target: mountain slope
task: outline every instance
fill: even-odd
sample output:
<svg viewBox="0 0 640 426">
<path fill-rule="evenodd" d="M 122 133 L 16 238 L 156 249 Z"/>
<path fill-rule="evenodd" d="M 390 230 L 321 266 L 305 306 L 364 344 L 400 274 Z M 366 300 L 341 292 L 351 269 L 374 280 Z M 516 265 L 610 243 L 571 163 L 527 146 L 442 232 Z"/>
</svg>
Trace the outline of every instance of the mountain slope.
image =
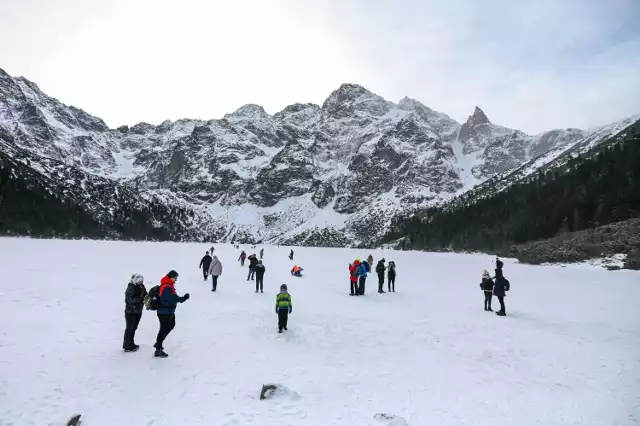
<svg viewBox="0 0 640 426">
<path fill-rule="evenodd" d="M 385 242 L 400 240 L 400 246 L 405 248 L 498 251 L 518 253 L 518 249 L 508 249 L 512 245 L 550 238 L 565 233 L 592 228 L 628 219 L 640 217 L 640 119 L 614 136 L 554 168 L 544 168 L 501 191 L 483 194 L 474 198 L 470 196 L 460 197 L 438 208 L 432 208 L 410 218 L 402 219 L 396 222 L 391 233 L 385 238 Z M 619 253 L 627 253 L 634 249 L 634 244 L 618 241 Z M 592 248 L 590 256 L 598 256 L 597 248 Z M 583 255 L 589 257 L 588 248 Z"/>
<path fill-rule="evenodd" d="M 157 126 L 146 123 L 110 129 L 100 119 L 72 106 L 67 106 L 41 92 L 35 84 L 21 77 L 13 78 L 0 69 L 0 137 L 9 145 L 64 164 L 129 189 L 140 199 L 171 203 L 197 213 L 189 231 L 179 230 L 196 239 L 205 231 L 207 238 L 219 240 L 284 241 L 291 243 L 329 245 L 366 243 L 382 236 L 395 216 L 446 201 L 495 175 L 516 167 L 547 149 L 564 149 L 582 143 L 590 137 L 599 140 L 602 136 L 592 132 L 572 129 L 555 130 L 534 136 L 493 124 L 478 107 L 463 126 L 446 115 L 432 110 L 413 99 L 404 98 L 396 105 L 356 84 L 344 84 L 332 93 L 322 105 L 294 104 L 271 116 L 259 105 L 246 105 L 220 119 L 166 121 Z"/>
</svg>

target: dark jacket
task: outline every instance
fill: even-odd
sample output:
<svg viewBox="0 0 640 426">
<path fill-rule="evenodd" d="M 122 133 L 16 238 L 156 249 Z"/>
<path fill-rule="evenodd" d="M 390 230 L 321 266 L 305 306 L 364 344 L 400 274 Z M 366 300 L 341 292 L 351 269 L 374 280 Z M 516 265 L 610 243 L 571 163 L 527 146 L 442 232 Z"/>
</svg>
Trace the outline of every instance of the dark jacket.
<svg viewBox="0 0 640 426">
<path fill-rule="evenodd" d="M 506 295 L 506 291 L 509 291 L 509 287 L 510 287 L 508 280 L 507 280 L 502 276 L 497 276 L 495 280 L 495 283 L 493 291 L 495 296 L 503 297 Z"/>
<path fill-rule="evenodd" d="M 182 303 L 186 300 L 185 296 L 178 296 L 176 292 L 174 284 L 169 278 L 165 276 L 161 281 L 161 285 L 159 291 L 159 307 L 156 313 L 163 315 L 171 315 L 175 314 L 176 307 L 178 303 Z"/>
<path fill-rule="evenodd" d="M 211 256 L 207 254 L 202 259 L 200 263 L 200 268 L 202 268 L 204 270 L 208 271 L 209 268 L 212 261 L 212 257 Z"/>
<path fill-rule="evenodd" d="M 142 314 L 143 309 L 144 305 L 144 299 L 147 293 L 144 285 L 136 285 L 132 283 L 129 283 L 125 292 L 125 314 Z"/>
<path fill-rule="evenodd" d="M 262 264 L 258 264 L 255 268 L 256 277 L 260 279 L 263 278 L 264 274 L 266 270 L 265 266 Z"/>
<path fill-rule="evenodd" d="M 484 291 L 490 292 L 493 291 L 494 287 L 494 283 L 492 279 L 490 278 L 483 278 L 481 285 L 480 283 L 480 288 Z"/>
<path fill-rule="evenodd" d="M 389 267 L 388 270 L 388 277 L 390 280 L 394 280 L 396 276 L 396 271 L 395 266 L 393 267 Z"/>
<path fill-rule="evenodd" d="M 384 275 L 384 273 L 386 269 L 386 267 L 383 261 L 379 261 L 376 266 L 376 273 L 379 275 Z"/>
<path fill-rule="evenodd" d="M 249 268 L 254 269 L 257 265 L 258 260 L 256 256 L 252 254 L 252 255 L 248 257 L 249 262 Z"/>
</svg>

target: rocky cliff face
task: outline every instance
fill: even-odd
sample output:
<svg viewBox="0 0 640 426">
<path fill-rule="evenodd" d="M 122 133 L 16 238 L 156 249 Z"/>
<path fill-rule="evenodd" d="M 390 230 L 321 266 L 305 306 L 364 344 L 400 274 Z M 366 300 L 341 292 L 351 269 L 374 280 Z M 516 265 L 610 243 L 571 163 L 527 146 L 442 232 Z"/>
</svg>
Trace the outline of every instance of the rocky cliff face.
<svg viewBox="0 0 640 426">
<path fill-rule="evenodd" d="M 579 142 L 592 133 L 575 129 L 555 130 L 534 136 L 492 124 L 479 107 L 462 126 L 446 115 L 432 110 L 413 99 L 404 98 L 397 105 L 355 84 L 345 84 L 332 93 L 322 105 L 294 104 L 271 116 L 259 105 L 246 105 L 221 119 L 166 121 L 157 126 L 145 123 L 110 130 L 103 121 L 79 109 L 65 105 L 41 92 L 35 84 L 23 78 L 13 78 L 0 69 L 0 148 L 9 156 L 10 147 L 67 165 L 69 169 L 103 179 L 155 203 L 167 198 L 193 213 L 191 228 L 179 231 L 196 239 L 267 241 L 321 245 L 359 244 L 379 236 L 396 214 L 443 200 L 548 151 Z M 63 187 L 68 178 L 64 173 L 57 177 Z"/>
</svg>

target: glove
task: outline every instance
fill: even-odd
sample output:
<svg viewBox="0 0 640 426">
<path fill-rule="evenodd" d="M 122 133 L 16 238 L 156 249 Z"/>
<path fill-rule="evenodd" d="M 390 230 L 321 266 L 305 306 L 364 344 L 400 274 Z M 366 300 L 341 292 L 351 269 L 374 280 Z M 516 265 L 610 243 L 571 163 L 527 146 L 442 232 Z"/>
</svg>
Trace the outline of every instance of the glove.
<svg viewBox="0 0 640 426">
<path fill-rule="evenodd" d="M 277 313 L 279 312 L 278 307 L 275 308 L 275 309 L 276 314 Z"/>
<path fill-rule="evenodd" d="M 187 293 L 183 296 L 183 300 L 185 301 L 189 299 L 190 298 L 190 294 L 188 293 Z"/>
<path fill-rule="evenodd" d="M 292 312 L 292 307 L 290 307 L 289 310 L 289 314 L 293 313 Z"/>
</svg>

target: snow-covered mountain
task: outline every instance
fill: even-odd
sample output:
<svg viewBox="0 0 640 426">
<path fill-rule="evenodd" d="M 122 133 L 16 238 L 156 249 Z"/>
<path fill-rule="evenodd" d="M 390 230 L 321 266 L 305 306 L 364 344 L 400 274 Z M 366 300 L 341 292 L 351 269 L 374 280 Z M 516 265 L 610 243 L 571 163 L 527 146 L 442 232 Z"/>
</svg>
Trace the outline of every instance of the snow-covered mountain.
<svg viewBox="0 0 640 426">
<path fill-rule="evenodd" d="M 502 173 L 551 150 L 574 146 L 595 133 L 599 139 L 607 131 L 597 130 L 558 129 L 532 136 L 493 124 L 479 107 L 462 126 L 446 115 L 432 110 L 415 100 L 406 97 L 397 103 L 390 102 L 358 85 L 344 84 L 330 95 L 322 105 L 294 104 L 271 116 L 259 105 L 246 105 L 221 119 L 166 121 L 157 126 L 146 123 L 110 130 L 102 120 L 74 107 L 67 106 L 41 92 L 37 85 L 22 77 L 13 78 L 0 69 L 0 137 L 4 142 L 42 158 L 56 160 L 84 173 L 112 181 L 145 199 L 162 200 L 192 210 L 194 231 L 201 239 L 263 241 L 304 244 L 339 245 L 363 243 L 381 235 L 395 215 L 450 198 L 497 174 Z M 8 157 L 14 154 L 0 145 Z M 69 181 L 63 175 L 59 182 Z"/>
</svg>

